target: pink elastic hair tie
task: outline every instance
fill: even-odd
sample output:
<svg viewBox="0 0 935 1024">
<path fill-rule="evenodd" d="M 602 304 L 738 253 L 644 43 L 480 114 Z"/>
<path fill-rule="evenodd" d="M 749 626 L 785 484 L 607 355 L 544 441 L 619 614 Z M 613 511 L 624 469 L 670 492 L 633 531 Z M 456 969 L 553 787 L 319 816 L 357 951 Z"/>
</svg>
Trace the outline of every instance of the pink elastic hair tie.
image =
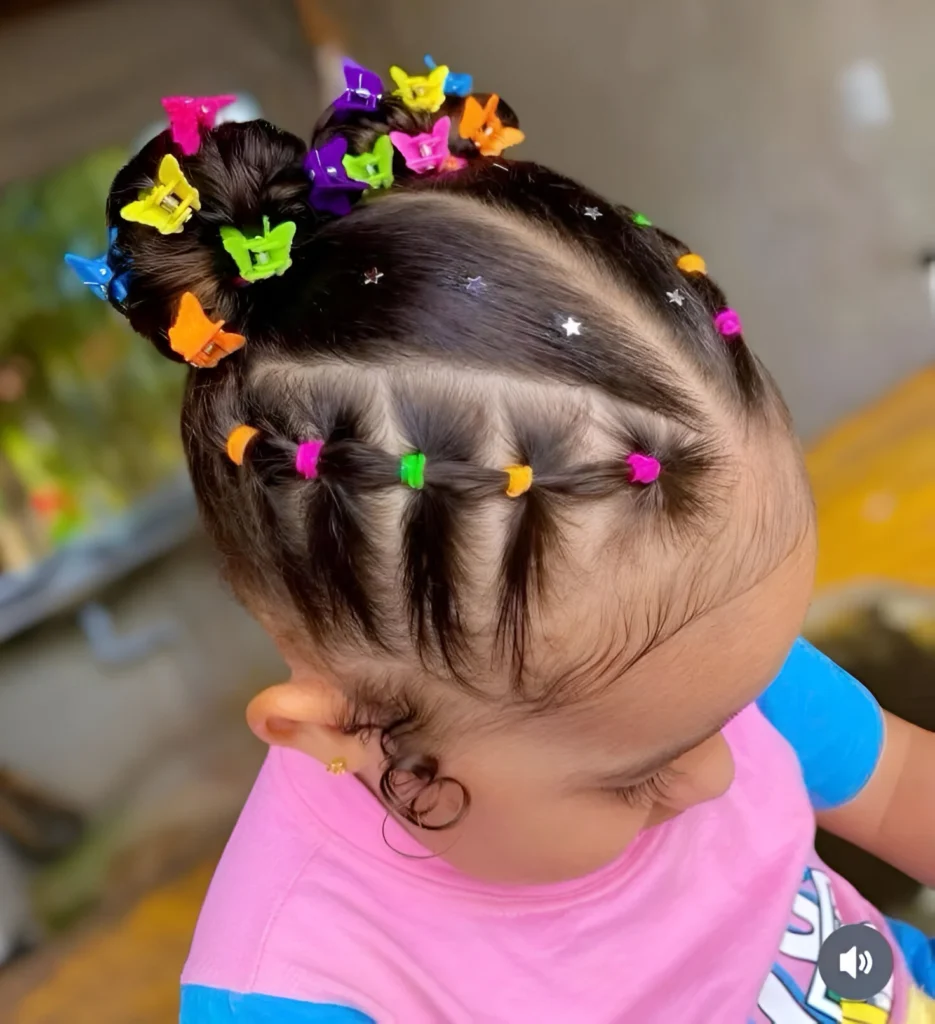
<svg viewBox="0 0 935 1024">
<path fill-rule="evenodd" d="M 631 470 L 631 483 L 650 484 L 657 480 L 661 472 L 661 464 L 655 457 L 639 453 L 632 453 L 625 459 Z"/>
<path fill-rule="evenodd" d="M 743 332 L 743 327 L 741 319 L 739 315 L 734 309 L 727 307 L 718 312 L 714 318 L 714 326 L 723 337 L 731 337 L 739 335 Z"/>
<path fill-rule="evenodd" d="M 319 440 L 302 442 L 296 450 L 295 464 L 297 472 L 306 479 L 315 479 L 318 474 L 318 461 L 324 442 Z"/>
</svg>

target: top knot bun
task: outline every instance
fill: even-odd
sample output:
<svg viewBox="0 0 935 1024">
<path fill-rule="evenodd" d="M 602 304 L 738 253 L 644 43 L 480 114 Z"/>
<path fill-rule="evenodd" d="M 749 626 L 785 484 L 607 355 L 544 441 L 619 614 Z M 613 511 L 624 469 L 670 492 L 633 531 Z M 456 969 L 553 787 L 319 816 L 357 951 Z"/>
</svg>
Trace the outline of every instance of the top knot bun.
<svg viewBox="0 0 935 1024">
<path fill-rule="evenodd" d="M 293 250 L 314 232 L 320 219 L 308 205 L 309 180 L 302 166 L 307 150 L 302 140 L 262 120 L 243 123 L 226 123 L 204 133 L 197 153 L 186 157 L 165 131 L 152 140 L 116 175 L 107 204 L 108 225 L 117 229 L 113 260 L 115 272 L 129 271 L 129 295 L 123 308 L 135 330 L 147 337 L 168 357 L 182 361 L 182 357 L 170 348 L 168 333 L 181 294 L 192 292 L 212 317 L 243 325 L 255 300 L 220 232 L 223 226 L 249 235 L 262 233 L 265 224 L 273 229 L 287 221 L 295 224 Z M 167 155 L 176 159 L 186 182 L 197 192 L 197 205 L 175 232 L 164 234 L 149 224 L 126 219 L 126 208 L 158 185 L 160 166 Z"/>
</svg>

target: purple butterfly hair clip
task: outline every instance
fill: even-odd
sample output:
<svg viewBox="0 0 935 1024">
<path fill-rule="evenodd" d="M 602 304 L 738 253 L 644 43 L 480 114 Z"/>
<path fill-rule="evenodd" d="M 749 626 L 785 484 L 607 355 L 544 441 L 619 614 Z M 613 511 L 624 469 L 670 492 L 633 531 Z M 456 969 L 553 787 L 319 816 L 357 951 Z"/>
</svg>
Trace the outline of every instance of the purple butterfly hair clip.
<svg viewBox="0 0 935 1024">
<path fill-rule="evenodd" d="M 389 132 L 390 140 L 403 156 L 408 167 L 419 174 L 434 171 L 448 169 L 451 158 L 449 147 L 450 117 L 444 116 L 436 121 L 430 133 L 423 133 L 412 136 L 401 132 Z"/>
<path fill-rule="evenodd" d="M 362 110 L 369 111 L 375 110 L 382 95 L 383 83 L 377 74 L 347 58 L 342 65 L 347 89 L 334 101 L 334 106 L 337 111 Z"/>
<path fill-rule="evenodd" d="M 312 183 L 309 202 L 317 210 L 340 216 L 348 215 L 353 205 L 353 200 L 368 187 L 366 183 L 353 180 L 347 175 L 342 162 L 347 150 L 347 140 L 337 137 L 308 153 L 304 162 L 304 168 Z"/>
</svg>

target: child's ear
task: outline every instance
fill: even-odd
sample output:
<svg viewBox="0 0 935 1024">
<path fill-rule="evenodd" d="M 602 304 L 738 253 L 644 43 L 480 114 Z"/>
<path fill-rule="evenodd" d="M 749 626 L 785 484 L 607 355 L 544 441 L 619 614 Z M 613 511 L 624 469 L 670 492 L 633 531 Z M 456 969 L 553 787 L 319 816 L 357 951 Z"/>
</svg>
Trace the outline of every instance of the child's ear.
<svg viewBox="0 0 935 1024">
<path fill-rule="evenodd" d="M 324 681 L 291 680 L 265 689 L 253 699 L 247 709 L 247 722 L 257 737 L 270 746 L 281 746 L 298 750 L 320 761 L 326 766 L 342 760 L 346 771 L 357 772 L 365 768 L 379 755 L 373 748 L 380 744 L 365 745 L 358 736 L 344 733 L 339 725 L 346 718 L 347 706 L 346 698 Z"/>
</svg>

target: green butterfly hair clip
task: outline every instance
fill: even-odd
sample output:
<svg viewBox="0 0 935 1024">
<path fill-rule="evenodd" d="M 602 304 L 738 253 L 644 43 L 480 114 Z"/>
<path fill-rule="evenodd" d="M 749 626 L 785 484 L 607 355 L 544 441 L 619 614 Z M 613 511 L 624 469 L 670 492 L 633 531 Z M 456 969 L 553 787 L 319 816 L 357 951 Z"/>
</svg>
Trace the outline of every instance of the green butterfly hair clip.
<svg viewBox="0 0 935 1024">
<path fill-rule="evenodd" d="M 381 135 L 376 141 L 371 151 L 355 156 L 348 154 L 343 157 L 343 166 L 348 176 L 354 180 L 364 182 L 370 189 L 389 188 L 393 183 L 393 146 L 389 135 Z"/>
<path fill-rule="evenodd" d="M 262 234 L 248 237 L 236 227 L 225 225 L 219 229 L 224 248 L 234 260 L 242 278 L 251 283 L 284 274 L 292 264 L 291 249 L 297 226 L 293 221 L 286 221 L 271 229 L 268 216 L 264 216 Z"/>
</svg>

